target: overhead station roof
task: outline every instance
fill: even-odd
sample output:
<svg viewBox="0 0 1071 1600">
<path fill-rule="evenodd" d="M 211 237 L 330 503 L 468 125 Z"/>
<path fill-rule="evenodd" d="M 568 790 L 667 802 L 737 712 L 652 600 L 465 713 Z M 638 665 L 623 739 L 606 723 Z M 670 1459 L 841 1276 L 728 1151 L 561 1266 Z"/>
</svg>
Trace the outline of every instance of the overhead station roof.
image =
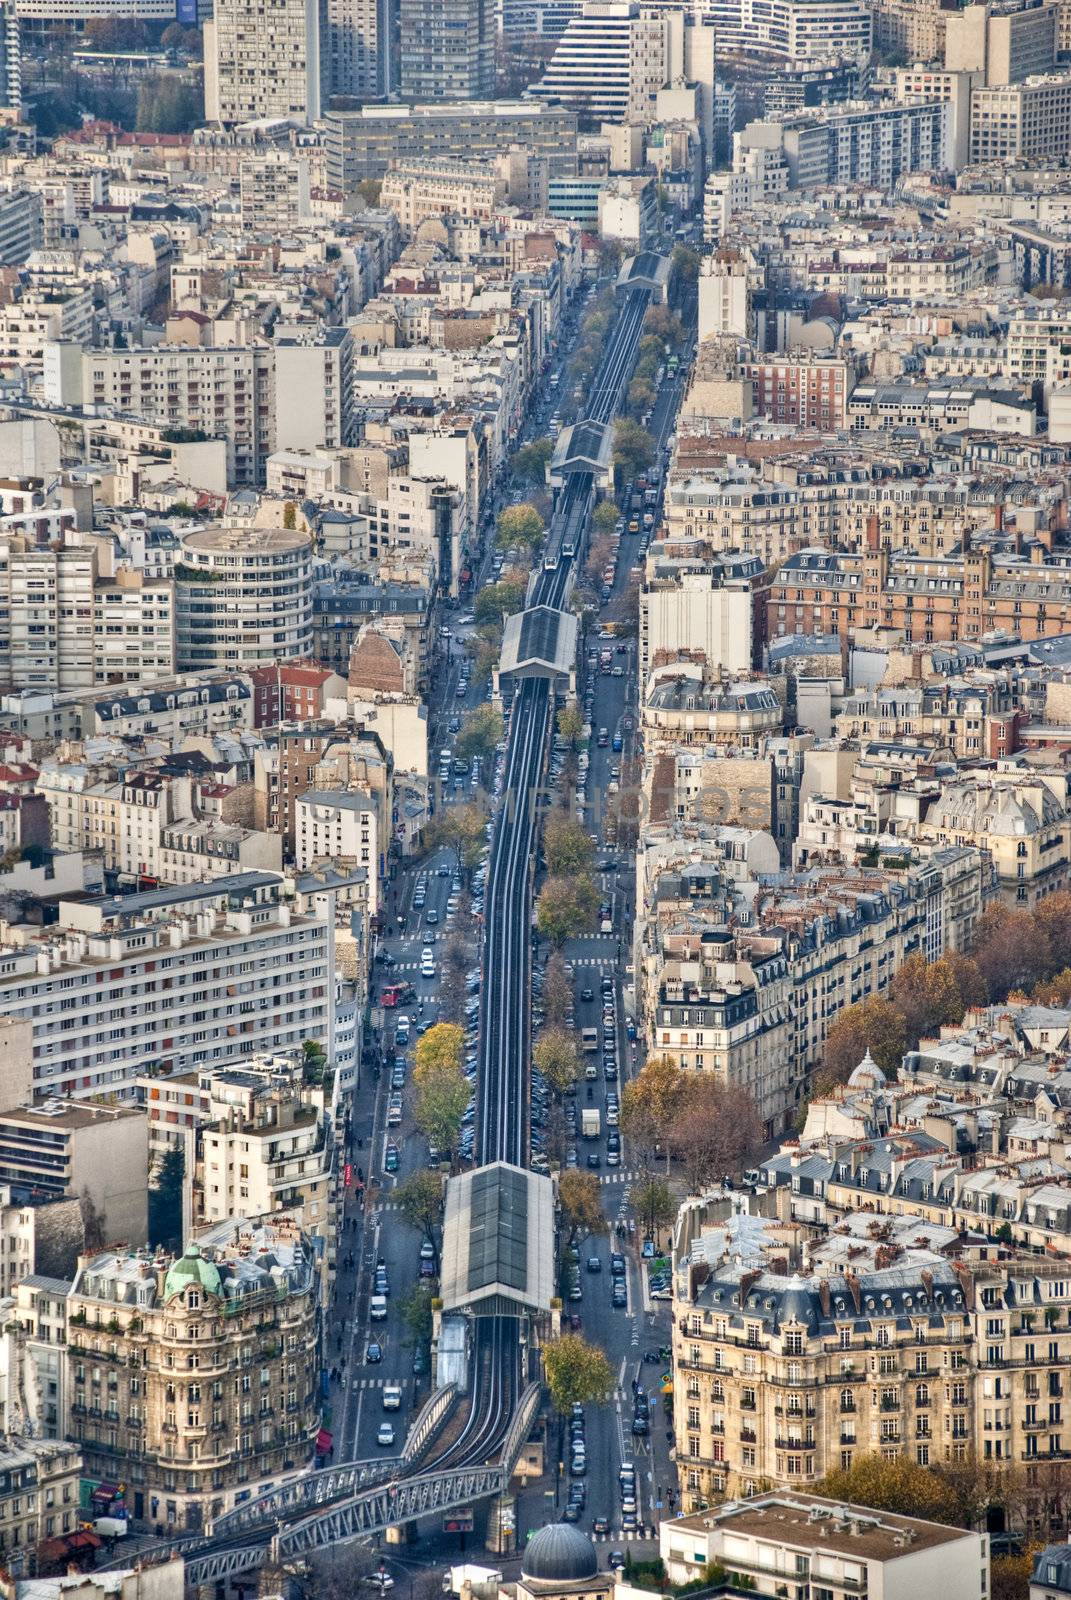
<svg viewBox="0 0 1071 1600">
<path fill-rule="evenodd" d="M 595 421 L 583 421 L 563 429 L 556 442 L 551 464 L 552 479 L 573 472 L 600 472 L 609 465 L 612 449 L 612 430 L 608 425 Z"/>
<path fill-rule="evenodd" d="M 535 677 L 568 677 L 575 664 L 577 637 L 577 620 L 574 614 L 562 612 L 548 606 L 536 606 L 510 616 L 505 623 L 500 665 L 500 676 Z"/>
<path fill-rule="evenodd" d="M 645 251 L 624 260 L 617 281 L 617 289 L 650 288 L 657 299 L 664 299 L 668 287 L 670 268 L 670 259 L 654 251 Z"/>
<path fill-rule="evenodd" d="M 553 1186 L 549 1179 L 506 1163 L 495 1163 L 449 1179 L 446 1192 L 440 1290 L 444 1312 L 466 1310 L 475 1315 L 519 1315 L 548 1310 L 554 1291 L 554 1245 Z"/>
</svg>

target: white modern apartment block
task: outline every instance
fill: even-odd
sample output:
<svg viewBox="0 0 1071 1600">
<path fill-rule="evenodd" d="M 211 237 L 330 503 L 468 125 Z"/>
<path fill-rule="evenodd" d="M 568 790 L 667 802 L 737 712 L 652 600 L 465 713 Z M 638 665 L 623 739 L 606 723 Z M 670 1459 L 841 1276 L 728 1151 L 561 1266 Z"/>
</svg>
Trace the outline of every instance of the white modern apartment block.
<svg viewBox="0 0 1071 1600">
<path fill-rule="evenodd" d="M 292 911 L 280 874 L 252 872 L 182 889 L 160 889 L 132 895 L 60 902 L 58 923 L 0 949 L 0 1012 L 32 1021 L 34 1093 L 36 1097 L 112 1095 L 132 1099 L 137 1078 L 194 1068 L 219 1057 L 298 1049 L 307 1037 L 319 1038 L 332 1053 L 334 988 L 334 921 Z"/>
<path fill-rule="evenodd" d="M 316 122 L 321 113 L 321 25 L 319 0 L 275 0 L 267 5 L 261 0 L 219 0 L 213 19 L 205 23 L 205 120 L 230 125 L 266 118 L 292 118 L 304 123 Z"/>
<path fill-rule="evenodd" d="M 719 55 L 753 55 L 757 53 L 798 65 L 836 58 L 869 61 L 872 44 L 872 10 L 865 0 L 707 0 L 707 10 L 713 20 Z"/>
<path fill-rule="evenodd" d="M 247 230 L 284 232 L 310 220 L 312 213 L 309 161 L 287 149 L 259 153 L 241 162 L 239 177 L 242 228 Z"/>
<path fill-rule="evenodd" d="M 581 15 L 569 22 L 543 79 L 528 91 L 532 96 L 566 105 L 587 121 L 643 120 L 652 116 L 658 91 L 667 83 L 683 78 L 701 83 L 711 100 L 713 92 L 713 51 L 702 48 L 715 37 L 710 29 L 685 16 L 684 10 L 647 8 L 633 0 L 587 0 Z"/>
<path fill-rule="evenodd" d="M 135 18 L 148 22 L 168 23 L 175 20 L 175 0 L 15 0 L 15 7 L 22 30 L 37 33 L 58 30 L 81 32 L 88 21 L 102 19 L 128 20 Z"/>
<path fill-rule="evenodd" d="M 337 449 L 353 443 L 355 424 L 352 403 L 353 337 L 348 328 L 328 327 L 307 338 L 279 337 L 275 345 L 275 435 L 290 450 Z"/>
<path fill-rule="evenodd" d="M 32 546 L 24 537 L 0 541 L 0 683 L 18 689 L 76 690 L 143 677 L 163 677 L 174 670 L 174 646 L 172 586 L 169 580 L 145 580 L 135 572 L 102 573 L 101 547 L 55 542 L 44 548 Z"/>
<path fill-rule="evenodd" d="M 374 803 L 370 795 L 361 791 L 339 790 L 310 790 L 297 799 L 295 813 L 295 859 L 299 871 L 308 870 L 318 862 L 340 860 L 366 867 L 368 871 L 368 907 L 370 916 L 378 912 L 379 854 L 380 847 Z"/>
<path fill-rule="evenodd" d="M 275 408 L 274 404 L 275 358 L 272 345 L 224 346 L 160 345 L 149 348 L 82 350 L 81 362 L 70 357 L 69 347 L 58 343 L 45 345 L 43 390 L 47 404 L 57 406 L 91 405 L 167 429 L 192 429 L 227 442 L 227 482 L 240 485 L 262 483 L 267 458 L 274 448 Z"/>
<path fill-rule="evenodd" d="M 312 643 L 312 549 L 309 535 L 288 529 L 220 526 L 194 531 L 183 536 L 176 572 L 176 654 L 181 670 L 270 666 L 281 660 L 310 655 Z"/>
<path fill-rule="evenodd" d="M 673 582 L 644 584 L 639 595 L 641 684 L 658 656 L 668 653 L 671 657 L 684 652 L 704 654 L 712 670 L 747 671 L 751 666 L 752 634 L 752 600 L 749 585 L 729 586 L 719 583 L 714 575 L 703 572 L 680 573 Z"/>
</svg>

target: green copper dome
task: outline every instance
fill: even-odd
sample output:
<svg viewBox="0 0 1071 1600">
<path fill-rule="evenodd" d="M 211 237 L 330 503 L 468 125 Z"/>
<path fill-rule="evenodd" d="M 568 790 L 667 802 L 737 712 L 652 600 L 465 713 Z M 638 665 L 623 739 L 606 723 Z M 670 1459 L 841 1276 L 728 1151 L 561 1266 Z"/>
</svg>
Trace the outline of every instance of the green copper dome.
<svg viewBox="0 0 1071 1600">
<path fill-rule="evenodd" d="M 164 1289 L 164 1300 L 168 1300 L 174 1295 L 182 1293 L 192 1283 L 199 1283 L 206 1293 L 217 1296 L 221 1295 L 221 1281 L 219 1272 L 215 1264 L 202 1257 L 199 1246 L 192 1241 L 186 1247 L 184 1254 L 173 1262 L 166 1275 Z"/>
</svg>

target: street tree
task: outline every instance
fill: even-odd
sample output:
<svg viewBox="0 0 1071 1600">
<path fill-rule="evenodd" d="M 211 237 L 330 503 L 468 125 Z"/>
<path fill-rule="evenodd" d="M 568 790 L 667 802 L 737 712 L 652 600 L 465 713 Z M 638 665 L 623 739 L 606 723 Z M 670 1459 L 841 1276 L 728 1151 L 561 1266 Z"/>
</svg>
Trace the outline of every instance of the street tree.
<svg viewBox="0 0 1071 1600">
<path fill-rule="evenodd" d="M 580 1076 L 581 1064 L 574 1033 L 560 1026 L 544 1028 L 533 1049 L 533 1061 L 554 1093 L 561 1098 Z"/>
<path fill-rule="evenodd" d="M 500 658 L 502 638 L 502 629 L 499 624 L 492 622 L 482 624 L 470 633 L 464 643 L 471 661 L 473 674 L 477 681 L 485 681 L 494 670 Z"/>
<path fill-rule="evenodd" d="M 629 1187 L 629 1203 L 647 1238 L 656 1240 L 662 1228 L 667 1227 L 674 1221 L 677 1213 L 677 1204 L 667 1183 L 652 1175 Z"/>
<path fill-rule="evenodd" d="M 431 1074 L 446 1070 L 460 1069 L 463 1061 L 464 1031 L 460 1025 L 451 1023 L 439 1023 L 432 1027 L 417 1040 L 415 1052 L 415 1077 L 419 1080 L 422 1074 Z"/>
<path fill-rule="evenodd" d="M 619 513 L 616 503 L 611 499 L 604 499 L 595 507 L 591 518 L 593 530 L 598 534 L 612 535 L 616 529 Z"/>
<path fill-rule="evenodd" d="M 571 700 L 557 712 L 557 730 L 559 735 L 571 748 L 576 749 L 583 734 L 584 718 L 582 710 L 577 700 Z"/>
<path fill-rule="evenodd" d="M 555 945 L 560 945 L 570 938 L 576 937 L 593 930 L 598 904 L 598 890 L 589 875 L 572 878 L 551 876 L 546 879 L 537 902 L 536 921 L 539 934 Z"/>
<path fill-rule="evenodd" d="M 466 991 L 465 986 L 466 976 L 473 958 L 472 946 L 459 929 L 467 925 L 467 895 L 464 913 L 459 903 L 457 923 L 447 936 L 441 948 L 440 961 L 441 976 L 440 993 L 440 1012 L 446 1022 L 460 1023 L 464 1007 Z"/>
<path fill-rule="evenodd" d="M 653 383 L 646 377 L 638 375 L 631 381 L 628 389 L 627 402 L 628 409 L 632 416 L 637 418 L 641 416 L 653 406 L 656 398 L 656 393 Z"/>
<path fill-rule="evenodd" d="M 1032 913 L 1048 940 L 1050 965 L 1053 972 L 1071 965 L 1071 892 L 1064 890 L 1054 892 L 1041 900 Z"/>
<path fill-rule="evenodd" d="M 683 244 L 677 244 L 673 251 L 671 259 L 671 273 L 675 287 L 693 286 L 697 283 L 700 267 L 700 257 L 695 250 Z"/>
<path fill-rule="evenodd" d="M 548 437 L 541 437 L 521 447 L 514 455 L 511 465 L 512 475 L 518 484 L 542 487 L 545 483 L 545 469 L 553 454 L 553 441 Z"/>
<path fill-rule="evenodd" d="M 574 1333 L 567 1333 L 542 1347 L 548 1392 L 557 1411 L 566 1416 L 573 1404 L 605 1403 L 613 1392 L 615 1382 L 614 1373 L 603 1350 Z"/>
<path fill-rule="evenodd" d="M 440 1151 L 454 1152 L 458 1142 L 463 1117 L 471 1096 L 471 1088 L 460 1066 L 435 1065 L 422 1069 L 419 1062 L 414 1070 L 414 1119 L 432 1146 Z"/>
<path fill-rule="evenodd" d="M 613 543 L 611 535 L 607 533 L 601 533 L 591 544 L 585 566 L 585 574 L 594 587 L 602 583 L 602 572 L 613 558 Z"/>
<path fill-rule="evenodd" d="M 544 823 L 543 847 L 549 873 L 564 877 L 586 876 L 590 873 L 594 860 L 594 846 L 586 829 L 564 810 L 549 812 Z"/>
<path fill-rule="evenodd" d="M 655 455 L 655 445 L 652 436 L 630 417 L 619 417 L 615 424 L 613 444 L 613 459 L 615 468 L 621 481 L 633 478 L 647 469 L 653 462 Z"/>
<path fill-rule="evenodd" d="M 943 1025 L 960 1023 L 968 1007 L 985 1003 L 986 984 L 976 963 L 969 958 L 951 954 L 929 963 L 920 952 L 915 952 L 904 962 L 895 975 L 891 987 L 891 998 L 904 1017 L 908 1048 L 913 1048 L 921 1038 L 935 1035 Z"/>
<path fill-rule="evenodd" d="M 511 571 L 496 583 L 488 585 L 481 589 L 475 599 L 473 610 L 477 625 L 496 622 L 500 627 L 507 616 L 519 610 L 522 606 L 527 585 L 527 579 L 523 574 Z"/>
<path fill-rule="evenodd" d="M 356 193 L 365 208 L 374 209 L 378 206 L 382 187 L 382 180 L 366 178 L 359 181 L 356 186 Z"/>
<path fill-rule="evenodd" d="M 679 342 L 683 336 L 683 326 L 679 317 L 667 304 L 657 304 L 650 307 L 645 317 L 644 332 L 654 335 L 671 344 Z"/>
<path fill-rule="evenodd" d="M 422 1279 L 414 1284 L 401 1303 L 402 1321 L 409 1335 L 410 1344 L 420 1347 L 430 1342 L 433 1324 L 431 1287 Z"/>
<path fill-rule="evenodd" d="M 503 737 L 504 727 L 502 715 L 494 706 L 485 703 L 474 708 L 466 714 L 456 737 L 455 750 L 458 758 L 467 762 L 477 758 L 483 769 Z"/>
<path fill-rule="evenodd" d="M 443 1183 L 439 1174 L 425 1169 L 417 1169 L 395 1190 L 393 1200 L 404 1219 L 410 1226 L 420 1231 L 425 1241 L 432 1247 L 436 1274 L 439 1266 L 438 1229 L 442 1222 L 444 1207 Z"/>
<path fill-rule="evenodd" d="M 636 1077 L 624 1086 L 621 1097 L 621 1129 L 638 1150 L 650 1155 L 660 1146 L 666 1149 L 668 1162 L 669 1135 L 685 1099 L 687 1084 L 685 1073 L 665 1054 L 649 1057 Z"/>
<path fill-rule="evenodd" d="M 532 550 L 540 543 L 544 533 L 544 524 L 535 507 L 528 502 L 503 508 L 497 519 L 497 539 L 500 547 L 525 546 Z"/>
<path fill-rule="evenodd" d="M 1039 978 L 1048 977 L 1055 970 L 1047 931 L 1032 913 L 1014 911 L 1001 902 L 994 902 L 985 909 L 976 926 L 971 952 L 987 985 L 990 1001 L 1001 1001 L 1012 991 L 1028 991 Z"/>
<path fill-rule="evenodd" d="M 595 1236 L 606 1232 L 606 1220 L 602 1205 L 600 1184 L 595 1172 L 568 1169 L 561 1173 L 558 1184 L 558 1197 L 568 1232 L 568 1245 L 573 1246 L 578 1238 Z"/>
<path fill-rule="evenodd" d="M 763 1125 L 752 1096 L 739 1084 L 723 1082 L 709 1074 L 701 1074 L 689 1079 L 678 1111 L 669 1130 L 669 1142 L 675 1158 L 679 1161 L 690 1193 L 696 1193 L 726 1175 L 735 1175 L 760 1151 L 763 1141 Z"/>
<path fill-rule="evenodd" d="M 544 1017 L 548 1026 L 563 1026 L 573 1003 L 573 989 L 565 968 L 565 961 L 560 951 L 553 951 L 545 966 L 542 996 Z"/>
<path fill-rule="evenodd" d="M 886 1075 L 896 1074 L 907 1046 L 907 1031 L 904 1016 L 890 1000 L 881 996 L 872 996 L 841 1011 L 828 1030 L 822 1066 L 815 1086 L 822 1093 L 845 1081 L 868 1052 Z"/>
<path fill-rule="evenodd" d="M 1063 1008 L 1071 1004 L 1071 967 L 1065 967 L 1050 978 L 1040 980 L 1035 986 L 1032 992 L 1032 998 L 1042 1005 Z"/>
<path fill-rule="evenodd" d="M 815 1493 L 843 1504 L 853 1504 L 955 1526 L 958 1508 L 956 1495 L 935 1471 L 919 1465 L 907 1455 L 899 1455 L 892 1459 L 872 1454 L 854 1456 L 850 1468 L 830 1471 L 816 1486 Z"/>
<path fill-rule="evenodd" d="M 424 830 L 425 841 L 430 849 L 447 848 L 454 850 L 460 868 L 470 870 L 479 863 L 485 840 L 484 832 L 486 817 L 482 808 L 473 802 L 468 804 L 443 807 Z"/>
</svg>

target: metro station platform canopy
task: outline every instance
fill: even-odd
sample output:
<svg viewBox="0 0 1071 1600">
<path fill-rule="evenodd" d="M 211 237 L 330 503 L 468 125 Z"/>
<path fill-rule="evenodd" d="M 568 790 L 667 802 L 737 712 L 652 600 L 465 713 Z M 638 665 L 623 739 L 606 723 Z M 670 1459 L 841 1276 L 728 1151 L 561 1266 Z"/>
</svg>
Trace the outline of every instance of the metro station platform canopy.
<svg viewBox="0 0 1071 1600">
<path fill-rule="evenodd" d="M 443 1312 L 465 1310 L 472 1314 L 520 1316 L 549 1310 L 554 1292 L 554 1208 L 552 1180 L 502 1161 L 473 1170 L 447 1181 L 440 1283 Z"/>
</svg>

